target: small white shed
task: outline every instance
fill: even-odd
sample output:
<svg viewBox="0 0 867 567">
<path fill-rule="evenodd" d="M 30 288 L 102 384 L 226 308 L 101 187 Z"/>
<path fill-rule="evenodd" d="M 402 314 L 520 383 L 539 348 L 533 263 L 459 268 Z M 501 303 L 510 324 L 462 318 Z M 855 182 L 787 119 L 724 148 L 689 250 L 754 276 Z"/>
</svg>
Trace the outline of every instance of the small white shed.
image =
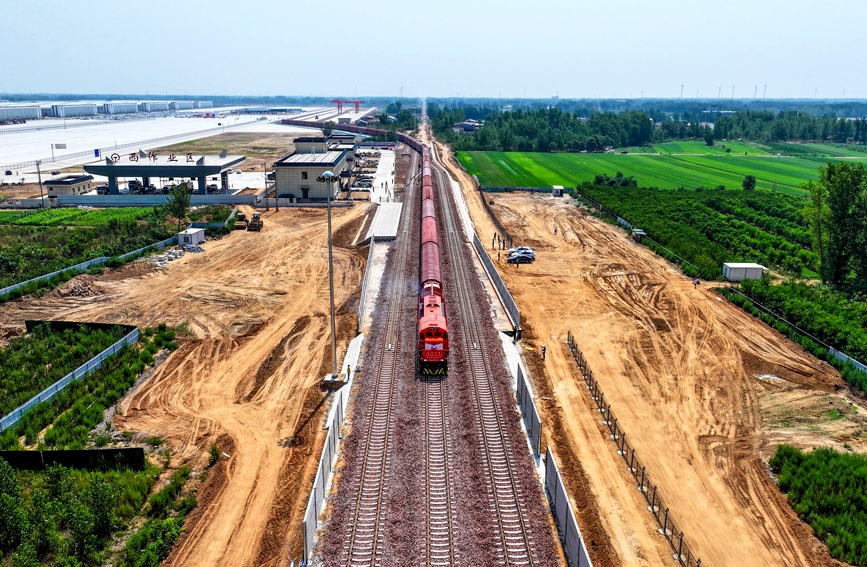
<svg viewBox="0 0 867 567">
<path fill-rule="evenodd" d="M 761 265 L 753 263 L 723 263 L 723 276 L 729 281 L 741 281 L 745 279 L 757 280 L 762 278 L 764 271 L 768 269 Z"/>
<path fill-rule="evenodd" d="M 552 187 L 552 195 L 555 197 L 563 197 L 564 191 L 564 190 L 563 186 L 556 186 L 556 185 Z"/>
<path fill-rule="evenodd" d="M 192 245 L 196 245 L 205 241 L 205 230 L 200 228 L 190 228 L 178 233 L 178 244 L 181 246 Z"/>
</svg>

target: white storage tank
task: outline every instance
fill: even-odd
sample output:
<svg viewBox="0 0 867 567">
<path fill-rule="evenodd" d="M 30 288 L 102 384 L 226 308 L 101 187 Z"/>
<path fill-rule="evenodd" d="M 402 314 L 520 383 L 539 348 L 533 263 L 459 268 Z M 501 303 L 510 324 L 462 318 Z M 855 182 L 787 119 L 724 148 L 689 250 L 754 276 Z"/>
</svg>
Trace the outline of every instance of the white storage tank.
<svg viewBox="0 0 867 567">
<path fill-rule="evenodd" d="M 178 233 L 178 244 L 181 246 L 196 245 L 205 242 L 205 230 L 203 229 L 190 228 Z"/>
<path fill-rule="evenodd" d="M 757 280 L 762 278 L 764 271 L 768 269 L 761 265 L 753 263 L 723 263 L 723 276 L 729 281 L 741 281 L 746 279 Z"/>
</svg>

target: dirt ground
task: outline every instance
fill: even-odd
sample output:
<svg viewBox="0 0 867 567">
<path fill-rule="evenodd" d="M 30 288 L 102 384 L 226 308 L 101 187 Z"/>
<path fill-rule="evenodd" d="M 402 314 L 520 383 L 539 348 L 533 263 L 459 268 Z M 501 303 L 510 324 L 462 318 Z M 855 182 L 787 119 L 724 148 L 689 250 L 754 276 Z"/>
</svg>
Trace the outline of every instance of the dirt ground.
<svg viewBox="0 0 867 567">
<path fill-rule="evenodd" d="M 602 432 L 599 417 L 564 343 L 566 331 L 571 329 L 637 453 L 647 467 L 693 550 L 707 565 L 836 565 L 806 525 L 798 520 L 770 478 L 764 462 L 781 441 L 801 447 L 828 446 L 865 452 L 865 413 L 862 402 L 849 396 L 837 372 L 759 321 L 718 297 L 705 282 L 698 290 L 670 264 L 627 238 L 621 230 L 582 213 L 571 202 L 542 195 L 489 194 L 495 214 L 520 242 L 537 248 L 538 261 L 517 268 L 502 261 L 499 268 L 522 311 L 526 362 L 533 371 L 544 423 L 549 424 L 546 439 L 565 463 L 571 489 L 587 485 L 621 565 L 671 565 L 671 549 L 661 536 L 613 443 Z M 483 242 L 495 230 L 463 173 L 464 193 Z M 541 361 L 537 348 L 548 345 L 546 361 Z M 598 542 L 604 561 L 606 541 Z"/>
<path fill-rule="evenodd" d="M 5 199 L 21 199 L 40 198 L 40 187 L 38 183 L 26 183 L 22 185 L 11 185 L 0 186 L 0 200 Z M 48 195 L 46 190 L 43 186 L 42 193 L 43 196 Z"/>
<path fill-rule="evenodd" d="M 49 318 L 148 325 L 188 323 L 193 336 L 179 341 L 180 346 L 145 382 L 123 400 L 116 422 L 117 428 L 161 436 L 176 453 L 175 460 L 202 467 L 212 442 L 227 454 L 199 497 L 201 503 L 185 527 L 186 532 L 166 564 L 175 565 L 286 565 L 303 553 L 300 525 L 324 435 L 322 421 L 330 398 L 318 388 L 331 356 L 328 318 L 328 279 L 324 211 L 285 209 L 263 214 L 265 225 L 261 233 L 239 231 L 204 245 L 206 253 L 186 255 L 163 270 L 155 270 L 140 262 L 87 280 L 95 295 L 83 298 L 58 289 L 40 298 L 25 298 L 0 305 L 0 326 L 17 327 L 26 319 Z M 355 313 L 366 255 L 348 247 L 368 211 L 363 205 L 334 211 L 335 240 L 335 290 L 338 309 L 338 350 L 343 353 L 357 326 Z"/>
<path fill-rule="evenodd" d="M 262 161 L 271 164 L 291 152 L 294 148 L 293 141 L 298 135 L 275 133 L 228 133 L 167 146 L 152 150 L 160 154 L 171 152 L 182 154 L 189 153 L 211 155 L 217 155 L 225 149 L 229 155 L 244 155 L 248 158 L 241 167 L 245 171 L 262 171 Z"/>
</svg>

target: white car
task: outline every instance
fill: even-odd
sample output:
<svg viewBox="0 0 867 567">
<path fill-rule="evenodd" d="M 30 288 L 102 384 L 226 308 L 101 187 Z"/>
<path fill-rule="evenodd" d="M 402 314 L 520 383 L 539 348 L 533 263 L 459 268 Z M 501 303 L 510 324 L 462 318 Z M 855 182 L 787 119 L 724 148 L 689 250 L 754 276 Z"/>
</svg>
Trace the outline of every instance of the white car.
<svg viewBox="0 0 867 567">
<path fill-rule="evenodd" d="M 509 250 L 508 252 L 510 255 L 519 252 L 525 252 L 534 253 L 534 251 L 531 247 L 525 246 L 520 246 Z"/>
</svg>

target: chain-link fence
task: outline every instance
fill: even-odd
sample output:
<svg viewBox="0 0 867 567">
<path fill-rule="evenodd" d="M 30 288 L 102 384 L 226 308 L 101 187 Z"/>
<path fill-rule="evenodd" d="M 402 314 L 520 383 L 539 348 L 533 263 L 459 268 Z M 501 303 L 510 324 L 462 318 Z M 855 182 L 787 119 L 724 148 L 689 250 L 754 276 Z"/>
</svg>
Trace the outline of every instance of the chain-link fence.
<svg viewBox="0 0 867 567">
<path fill-rule="evenodd" d="M 576 345 L 574 336 L 568 330 L 567 335 L 567 345 L 580 370 L 585 383 L 603 418 L 602 422 L 607 428 L 618 449 L 618 453 L 624 460 L 629 471 L 637 482 L 637 487 L 644 497 L 652 514 L 660 527 L 660 532 L 666 537 L 674 552 L 675 559 L 684 567 L 700 567 L 701 563 L 686 543 L 684 532 L 677 527 L 670 515 L 670 511 L 658 491 L 658 486 L 652 482 L 646 468 L 637 457 L 635 451 L 626 440 L 626 434 L 618 424 L 617 419 L 593 375 L 583 355 Z"/>
</svg>

